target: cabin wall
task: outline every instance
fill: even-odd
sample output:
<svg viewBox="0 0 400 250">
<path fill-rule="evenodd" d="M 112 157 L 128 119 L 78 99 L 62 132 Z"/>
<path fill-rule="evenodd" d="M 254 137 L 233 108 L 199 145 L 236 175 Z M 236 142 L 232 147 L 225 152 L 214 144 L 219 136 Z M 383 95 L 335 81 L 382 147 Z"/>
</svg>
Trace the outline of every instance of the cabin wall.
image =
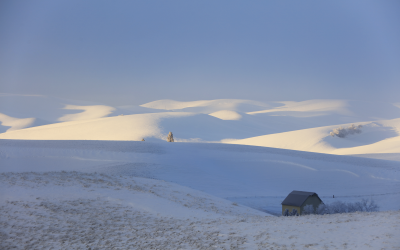
<svg viewBox="0 0 400 250">
<path fill-rule="evenodd" d="M 306 200 L 301 207 L 301 211 L 300 214 L 302 213 L 305 206 L 308 205 L 313 205 L 314 209 L 315 212 L 316 210 L 321 203 L 320 199 L 316 196 L 309 196 Z"/>
<path fill-rule="evenodd" d="M 291 213 L 293 209 L 297 209 L 297 210 L 300 215 L 301 208 L 296 206 L 282 205 L 282 215 L 283 215 L 285 210 L 288 209 L 289 211 L 289 213 Z"/>
</svg>

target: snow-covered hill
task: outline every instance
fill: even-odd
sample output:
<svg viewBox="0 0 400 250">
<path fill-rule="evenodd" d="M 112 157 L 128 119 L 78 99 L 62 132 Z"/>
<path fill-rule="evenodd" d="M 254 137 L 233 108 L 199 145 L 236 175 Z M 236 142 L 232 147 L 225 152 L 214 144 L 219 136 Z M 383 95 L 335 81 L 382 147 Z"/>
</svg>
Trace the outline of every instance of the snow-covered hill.
<svg viewBox="0 0 400 250">
<path fill-rule="evenodd" d="M 165 140 L 167 133 L 173 131 L 176 142 L 219 142 L 261 146 L 335 154 L 355 154 L 378 158 L 400 160 L 399 137 L 399 125 L 400 109 L 397 104 L 383 103 L 373 103 L 339 100 L 311 100 L 299 102 L 288 101 L 278 102 L 259 102 L 235 99 L 204 100 L 188 102 L 182 102 L 171 100 L 160 100 L 137 106 L 110 107 L 106 105 L 87 103 L 40 96 L 2 96 L 3 105 L 0 110 L 0 117 L 4 134 L 0 134 L 0 139 L 49 140 L 115 140 L 154 141 Z M 362 133 L 349 136 L 345 138 L 330 137 L 329 133 L 340 126 L 346 127 L 352 124 L 363 125 Z"/>
<path fill-rule="evenodd" d="M 209 143 L 184 143 L 117 141 L 0 140 L 0 226 L 1 248 L 39 248 L 44 246 L 58 248 L 127 248 L 200 249 L 204 248 L 259 249 L 303 249 L 307 248 L 396 249 L 400 244 L 395 232 L 399 231 L 400 209 L 400 162 L 388 161 L 250 146 Z M 293 189 L 317 192 L 325 203 L 336 201 L 354 202 L 366 198 L 373 198 L 379 205 L 382 212 L 293 217 L 272 217 L 268 214 L 280 214 L 282 201 Z M 303 228 L 293 231 L 293 226 Z"/>
<path fill-rule="evenodd" d="M 128 140 L 139 141 L 145 138 L 155 138 L 160 139 L 165 137 L 158 125 L 159 120 L 183 117 L 194 115 L 186 112 L 165 112 L 163 113 L 142 114 L 119 116 L 109 117 L 65 122 L 30 128 L 0 134 L 1 139 L 43 140 Z"/>
<path fill-rule="evenodd" d="M 274 134 L 261 136 L 245 139 L 228 142 L 228 143 L 269 147 L 323 153 L 343 155 L 367 155 L 378 154 L 382 157 L 385 153 L 393 156 L 393 154 L 400 154 L 400 119 L 394 119 L 392 120 L 385 120 L 370 122 L 363 122 L 355 124 L 362 126 L 357 133 L 351 134 L 344 137 L 340 137 L 330 134 L 334 129 L 341 128 L 349 128 L 352 124 L 346 124 L 322 127 Z"/>
<path fill-rule="evenodd" d="M 0 186 L 5 195 L 0 197 L 0 226 L 0 249 L 35 249 L 44 248 L 67 249 L 111 249 L 115 248 L 128 249 L 305 249 L 335 249 L 339 248 L 362 249 L 396 249 L 400 244 L 398 238 L 400 211 L 293 217 L 271 217 L 264 213 L 181 186 L 162 181 L 141 178 L 91 173 L 65 172 L 53 172 L 37 173 L 29 172 L 0 174 Z M 293 230 L 294 226 L 303 229 Z"/>
<path fill-rule="evenodd" d="M 205 100 L 186 102 L 170 100 L 160 100 L 137 106 L 122 106 L 118 107 L 39 96 L 1 96 L 5 105 L 0 110 L 0 119 L 4 133 L 0 134 L 0 139 L 37 140 L 93 140 L 146 141 L 164 141 L 168 133 L 173 132 L 176 142 L 217 142 L 279 148 L 322 153 L 354 155 L 381 159 L 400 160 L 400 109 L 396 103 L 374 103 L 339 100 L 312 100 L 297 102 L 290 101 L 278 102 L 258 102 L 246 100 L 232 99 Z M 345 138 L 329 136 L 330 132 L 340 127 L 346 128 L 352 124 L 362 125 L 362 133 L 350 135 Z"/>
<path fill-rule="evenodd" d="M 37 96 L 8 96 L 0 100 L 9 104 L 0 106 L 2 130 L 0 137 L 0 248 L 39 248 L 44 247 L 102 249 L 106 248 L 221 249 L 303 249 L 307 248 L 324 249 L 346 248 L 355 249 L 396 249 L 400 244 L 395 232 L 399 230 L 400 188 L 400 109 L 394 104 L 373 104 L 339 100 L 312 100 L 300 102 L 256 102 L 245 100 L 208 100 L 189 102 L 162 100 L 136 106 L 113 107 L 99 103 L 88 103 Z M 287 218 L 269 216 L 281 214 L 281 201 L 293 190 L 316 191 L 326 204 L 336 201 L 356 202 L 362 199 L 373 199 L 380 207 L 381 212 Z M 352 124 L 361 125 L 361 132 L 348 135 L 343 138 L 329 135 L 339 127 L 348 127 Z M 174 133 L 176 143 L 169 143 L 164 140 L 170 130 Z M 396 161 L 370 159 L 365 157 L 388 159 Z M 300 226 L 303 230 L 293 230 L 293 226 Z M 355 229 L 358 237 L 353 237 Z"/>
<path fill-rule="evenodd" d="M 111 141 L 38 141 L 0 140 L 0 158 L 1 172 L 48 171 L 79 171 L 154 178 L 175 183 L 208 193 L 221 198 L 226 198 L 254 208 L 280 214 L 280 203 L 287 194 L 294 190 L 308 190 L 316 192 L 330 203 L 332 195 L 345 201 L 356 201 L 357 199 L 373 197 L 381 204 L 381 210 L 400 209 L 400 162 L 386 161 L 347 156 L 340 156 L 251 146 L 208 143 L 186 143 Z"/>
</svg>

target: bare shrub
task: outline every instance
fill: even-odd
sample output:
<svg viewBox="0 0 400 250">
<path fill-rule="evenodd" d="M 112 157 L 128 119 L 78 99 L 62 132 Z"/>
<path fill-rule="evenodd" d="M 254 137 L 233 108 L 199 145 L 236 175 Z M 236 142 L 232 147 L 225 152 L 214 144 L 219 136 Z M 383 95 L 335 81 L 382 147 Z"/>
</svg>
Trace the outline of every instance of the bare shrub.
<svg viewBox="0 0 400 250">
<path fill-rule="evenodd" d="M 309 204 L 309 205 L 304 206 L 302 214 L 305 215 L 311 214 L 315 214 L 315 210 L 313 205 Z"/>
<path fill-rule="evenodd" d="M 172 132 L 169 132 L 168 136 L 167 137 L 167 141 L 170 142 L 174 142 L 174 140 Z"/>
<path fill-rule="evenodd" d="M 347 211 L 347 204 L 344 202 L 338 201 L 336 201 L 332 203 L 328 205 L 327 204 L 328 212 L 329 214 L 342 213 L 346 213 Z"/>
<path fill-rule="evenodd" d="M 299 214 L 297 210 L 298 209 L 292 209 L 292 213 L 291 211 L 290 213 L 288 209 L 285 209 L 284 213 L 283 211 L 283 216 L 299 216 Z"/>
<path fill-rule="evenodd" d="M 328 213 L 328 209 L 326 205 L 324 204 L 320 204 L 317 209 L 316 214 L 320 214 L 321 215 L 326 214 Z"/>
<path fill-rule="evenodd" d="M 349 203 L 338 201 L 334 202 L 330 204 L 320 204 L 317 209 L 316 214 L 322 214 L 320 215 L 327 214 L 345 213 L 358 212 L 370 212 L 379 211 L 379 207 L 375 202 L 374 200 L 370 199 L 362 199 L 361 201 L 353 203 Z"/>
<path fill-rule="evenodd" d="M 283 214 L 285 216 L 289 216 L 289 210 L 287 209 L 286 208 Z"/>
<path fill-rule="evenodd" d="M 359 211 L 372 212 L 377 211 L 379 210 L 379 206 L 376 204 L 374 200 L 362 199 L 360 203 L 359 201 L 357 204 L 362 210 Z"/>
<path fill-rule="evenodd" d="M 292 213 L 291 211 L 290 216 L 299 216 L 297 209 L 292 209 Z"/>
</svg>

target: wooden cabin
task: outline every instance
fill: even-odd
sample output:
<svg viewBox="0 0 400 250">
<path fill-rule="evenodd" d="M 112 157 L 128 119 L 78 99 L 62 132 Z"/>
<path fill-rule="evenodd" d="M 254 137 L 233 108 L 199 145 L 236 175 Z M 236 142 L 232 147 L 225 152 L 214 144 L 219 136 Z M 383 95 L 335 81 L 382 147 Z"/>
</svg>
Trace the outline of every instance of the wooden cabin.
<svg viewBox="0 0 400 250">
<path fill-rule="evenodd" d="M 317 194 L 313 192 L 297 191 L 292 191 L 284 200 L 281 204 L 282 204 L 282 215 L 284 215 L 284 211 L 288 208 L 289 213 L 292 213 L 293 209 L 297 210 L 299 215 L 301 215 L 305 206 L 308 205 L 313 205 L 315 211 L 321 203 L 323 204 L 322 200 L 319 198 Z"/>
</svg>

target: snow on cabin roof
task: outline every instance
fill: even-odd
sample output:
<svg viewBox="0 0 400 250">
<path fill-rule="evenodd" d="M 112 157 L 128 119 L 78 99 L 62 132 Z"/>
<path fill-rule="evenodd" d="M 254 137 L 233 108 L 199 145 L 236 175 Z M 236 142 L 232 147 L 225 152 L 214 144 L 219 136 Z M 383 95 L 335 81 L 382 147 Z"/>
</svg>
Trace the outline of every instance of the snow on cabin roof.
<svg viewBox="0 0 400 250">
<path fill-rule="evenodd" d="M 281 204 L 283 205 L 296 206 L 300 206 L 305 202 L 308 197 L 314 195 L 314 194 L 320 199 L 316 193 L 312 192 L 296 191 L 292 191 L 285 199 Z"/>
</svg>

